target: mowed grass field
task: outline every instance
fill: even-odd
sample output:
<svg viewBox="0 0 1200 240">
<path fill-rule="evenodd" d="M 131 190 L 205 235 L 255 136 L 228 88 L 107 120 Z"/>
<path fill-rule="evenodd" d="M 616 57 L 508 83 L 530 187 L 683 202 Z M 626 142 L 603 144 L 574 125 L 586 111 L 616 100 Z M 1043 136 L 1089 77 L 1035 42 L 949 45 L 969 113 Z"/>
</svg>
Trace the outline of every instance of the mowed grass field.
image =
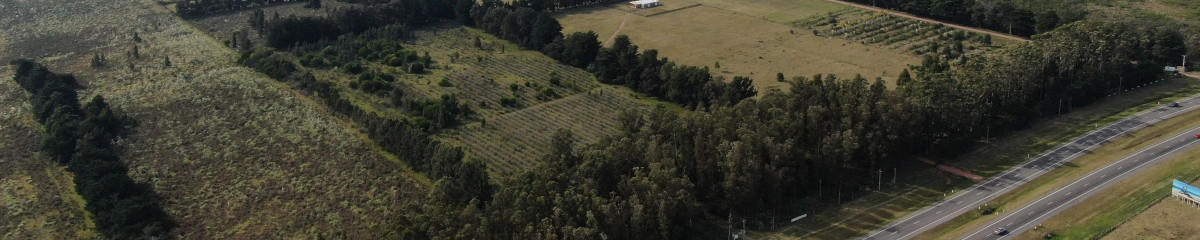
<svg viewBox="0 0 1200 240">
<path fill-rule="evenodd" d="M 88 214 L 84 207 L 84 201 L 75 191 L 72 175 L 45 155 L 40 152 L 40 144 L 43 136 L 41 126 L 36 120 L 28 100 L 29 94 L 12 80 L 11 68 L 6 65 L 0 68 L 0 220 L 0 239 L 100 239 Z"/>
<path fill-rule="evenodd" d="M 449 132 L 446 137 L 466 147 L 472 158 L 484 160 L 490 171 L 500 176 L 520 172 L 531 168 L 548 152 L 551 138 L 558 129 L 570 129 L 580 144 L 595 142 L 601 138 L 615 133 L 618 124 L 617 117 L 624 110 L 644 108 L 648 105 L 645 101 L 636 99 L 629 89 L 621 87 L 604 86 L 596 88 L 587 92 L 490 118 L 485 121 L 464 126 Z"/>
<path fill-rule="evenodd" d="M 735 76 L 752 76 L 759 91 L 763 92 L 770 87 L 786 88 L 787 84 L 776 81 L 776 73 L 782 73 L 789 79 L 794 76 L 810 76 L 816 74 L 834 74 L 845 77 L 861 74 L 869 79 L 881 77 L 890 82 L 907 66 L 920 63 L 916 56 L 878 46 L 865 45 L 857 41 L 814 36 L 810 31 L 758 17 L 773 14 L 778 9 L 791 9 L 785 15 L 795 14 L 794 19 L 802 19 L 834 7 L 823 5 L 815 10 L 781 2 L 785 7 L 770 8 L 771 4 L 745 5 L 741 13 L 703 5 L 648 17 L 630 13 L 627 6 L 620 4 L 583 8 L 558 15 L 566 33 L 593 30 L 603 40 L 618 34 L 628 35 L 641 49 L 659 49 L 659 55 L 682 64 L 710 67 L 714 74 L 728 78 Z M 801 0 L 794 4 L 809 3 L 817 0 Z M 664 5 L 674 4 L 667 0 Z"/>
<path fill-rule="evenodd" d="M 123 150 L 121 157 L 130 167 L 131 178 L 149 185 L 163 198 L 165 211 L 180 225 L 174 231 L 183 239 L 308 239 L 323 238 L 378 239 L 396 235 L 387 224 L 404 213 L 402 209 L 423 198 L 428 180 L 408 170 L 402 161 L 379 151 L 352 125 L 334 117 L 320 104 L 274 80 L 234 63 L 237 54 L 152 1 L 53 1 L 12 1 L 0 7 L 7 14 L 0 35 L 5 36 L 4 60 L 27 57 L 47 63 L 52 71 L 77 74 L 85 88 L 80 92 L 83 99 L 102 94 L 113 107 L 128 114 L 140 123 L 132 134 L 118 143 Z M 54 174 L 40 174 L 37 165 L 30 165 L 27 180 L 5 178 L 6 184 L 69 182 Z M 110 61 L 107 68 L 93 69 L 88 66 L 93 53 L 105 53 Z M 0 146 L 21 146 L 28 138 L 0 138 Z M 59 218 L 52 211 L 32 213 L 44 219 Z M 137 44 L 140 58 L 124 54 Z M 68 229 L 56 236 L 67 236 L 81 230 Z M 135 30 L 143 40 L 139 44 L 131 39 Z M 172 65 L 164 64 L 168 56 Z"/>
</svg>

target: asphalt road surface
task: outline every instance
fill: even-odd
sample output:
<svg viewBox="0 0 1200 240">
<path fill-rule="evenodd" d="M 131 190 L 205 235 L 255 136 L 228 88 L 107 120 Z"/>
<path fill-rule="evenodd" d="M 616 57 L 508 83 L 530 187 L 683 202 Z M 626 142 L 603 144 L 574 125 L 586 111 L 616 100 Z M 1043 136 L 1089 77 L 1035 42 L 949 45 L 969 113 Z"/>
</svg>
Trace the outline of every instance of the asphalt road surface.
<svg viewBox="0 0 1200 240">
<path fill-rule="evenodd" d="M 1184 149 L 1195 147 L 1198 140 L 1194 135 L 1200 127 L 1197 127 L 1155 144 L 1095 171 L 1024 206 L 1017 206 L 1016 211 L 1008 212 L 998 219 L 966 236 L 960 239 L 997 239 L 1010 238 L 1033 228 L 1047 219 L 1118 182 L 1122 179 L 1179 153 Z M 998 228 L 1005 228 L 1009 233 L 1002 235 L 997 234 Z M 1170 184 L 1166 182 L 1161 184 Z"/>
<path fill-rule="evenodd" d="M 969 211 L 977 209 L 983 204 L 1084 154 L 1118 137 L 1157 122 L 1200 107 L 1200 96 L 1192 96 L 1179 101 L 1180 107 L 1172 107 L 1165 103 L 1160 107 L 1142 112 L 1088 133 L 1017 166 L 944 200 L 909 215 L 867 235 L 864 239 L 909 239 L 927 230 Z M 1073 189 L 1054 192 L 1054 196 L 1068 196 L 1067 198 L 1047 197 L 1036 202 L 1036 207 L 1022 208 L 1015 212 L 1003 213 L 1010 215 L 968 237 L 997 237 L 991 232 L 999 226 L 1008 225 L 1009 235 L 1014 235 L 1037 225 L 1029 223 L 1042 220 L 1051 215 L 1047 210 L 1053 209 L 1062 210 L 1056 206 L 1046 207 L 1050 202 L 1065 203 L 1064 199 L 1071 200 L 1081 200 L 1085 197 L 1068 197 L 1073 196 L 1090 195 L 1091 191 L 1103 188 L 1098 186 L 1112 181 L 1106 180 L 1121 176 L 1129 170 L 1146 165 L 1147 161 L 1157 161 L 1160 157 L 1152 154 L 1168 154 L 1171 150 L 1161 151 L 1162 147 L 1183 147 L 1178 138 L 1173 138 L 1177 143 L 1160 143 L 1155 149 L 1145 150 L 1138 153 L 1143 155 L 1132 156 L 1117 163 L 1101 169 L 1076 182 L 1079 186 L 1069 185 Z M 1013 217 L 1014 213 L 1029 215 L 1028 212 L 1038 212 L 1032 215 L 1023 217 Z M 1194 137 L 1195 129 L 1179 136 Z"/>
</svg>

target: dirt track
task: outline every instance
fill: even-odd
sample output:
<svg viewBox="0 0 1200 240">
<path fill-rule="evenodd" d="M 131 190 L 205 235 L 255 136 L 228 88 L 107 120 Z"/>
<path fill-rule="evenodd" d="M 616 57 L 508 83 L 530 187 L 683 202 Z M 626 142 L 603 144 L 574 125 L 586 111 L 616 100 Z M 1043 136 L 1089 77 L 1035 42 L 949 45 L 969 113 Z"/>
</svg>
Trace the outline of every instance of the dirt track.
<svg viewBox="0 0 1200 240">
<path fill-rule="evenodd" d="M 943 24 L 950 27 L 963 30 L 992 35 L 993 36 L 1023 42 L 1029 41 L 1029 39 L 1013 35 L 982 29 L 964 26 L 956 24 L 921 17 L 901 12 L 893 11 L 886 9 L 838 0 L 825 0 L 825 1 L 847 5 L 868 10 L 881 12 L 896 16 L 903 17 L 936 24 Z"/>
<path fill-rule="evenodd" d="M 628 12 L 623 18 L 621 23 L 617 29 L 602 43 L 602 46 L 608 46 L 611 41 L 617 37 L 620 32 L 624 27 L 629 18 L 633 13 L 633 11 Z"/>
</svg>

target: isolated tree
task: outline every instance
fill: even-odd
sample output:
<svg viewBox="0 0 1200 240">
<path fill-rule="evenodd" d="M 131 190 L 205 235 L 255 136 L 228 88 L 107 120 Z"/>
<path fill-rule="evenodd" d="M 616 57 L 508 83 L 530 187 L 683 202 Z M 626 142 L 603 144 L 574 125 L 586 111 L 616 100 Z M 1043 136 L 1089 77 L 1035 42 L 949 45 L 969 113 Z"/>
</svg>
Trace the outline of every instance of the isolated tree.
<svg viewBox="0 0 1200 240">
<path fill-rule="evenodd" d="M 412 63 L 409 67 L 409 72 L 413 74 L 421 74 L 425 72 L 425 65 L 422 63 L 418 62 L 416 63 Z"/>
<path fill-rule="evenodd" d="M 164 66 L 167 67 L 171 67 L 171 62 L 169 56 L 164 56 Z"/>
<path fill-rule="evenodd" d="M 907 68 L 902 70 L 902 71 L 897 78 L 896 83 L 898 86 L 902 86 L 907 84 L 913 80 L 910 73 Z"/>
<path fill-rule="evenodd" d="M 133 45 L 131 48 L 131 50 L 127 52 L 128 56 L 135 59 L 140 58 L 140 54 L 138 45 Z"/>
<path fill-rule="evenodd" d="M 729 104 L 735 104 L 741 100 L 747 98 L 757 95 L 757 91 L 754 86 L 751 78 L 742 76 L 735 76 L 726 88 L 726 99 Z"/>
<path fill-rule="evenodd" d="M 248 21 L 251 28 L 257 31 L 261 32 L 265 28 L 266 22 L 266 18 L 264 10 L 260 8 L 253 11 L 251 16 Z"/>
<path fill-rule="evenodd" d="M 91 60 L 90 66 L 93 68 L 101 68 L 107 66 L 107 61 L 103 53 L 96 53 Z"/>
</svg>

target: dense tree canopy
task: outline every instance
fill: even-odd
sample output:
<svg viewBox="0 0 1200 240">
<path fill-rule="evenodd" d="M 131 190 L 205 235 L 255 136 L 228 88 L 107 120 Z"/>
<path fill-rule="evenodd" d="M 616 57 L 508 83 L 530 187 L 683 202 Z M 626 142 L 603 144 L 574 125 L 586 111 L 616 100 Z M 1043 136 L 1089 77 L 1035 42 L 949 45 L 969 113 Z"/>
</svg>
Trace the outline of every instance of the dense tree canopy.
<svg viewBox="0 0 1200 240">
<path fill-rule="evenodd" d="M 874 187 L 878 177 L 872 173 L 888 168 L 908 166 L 913 155 L 953 156 L 969 148 L 976 140 L 1029 126 L 1032 122 L 1057 113 L 1059 100 L 1079 106 L 1132 86 L 1155 80 L 1161 69 L 1150 69 L 1177 58 L 1164 53 L 1180 50 L 1180 37 L 1167 29 L 1116 23 L 1081 22 L 1070 24 L 1031 43 L 1010 47 L 955 67 L 940 59 L 928 58 L 895 89 L 887 89 L 881 81 L 870 82 L 861 77 L 842 79 L 830 75 L 792 78 L 790 90 L 769 92 L 760 98 L 743 100 L 732 106 L 714 105 L 703 111 L 676 113 L 659 109 L 648 113 L 629 112 L 620 116 L 620 133 L 587 146 L 574 147 L 568 133 L 559 133 L 548 144 L 552 150 L 536 168 L 508 180 L 487 205 L 465 207 L 431 206 L 405 230 L 426 238 L 443 239 L 486 236 L 503 239 L 546 239 L 606 237 L 610 239 L 691 239 L 721 236 L 711 232 L 713 216 L 750 216 L 798 199 L 843 200 L 858 191 Z M 596 64 L 621 65 L 622 53 L 633 47 L 618 38 L 613 47 L 603 50 Z M 622 75 L 597 70 L 598 78 L 614 81 Z M 730 85 L 742 86 L 743 78 Z"/>
<path fill-rule="evenodd" d="M 1012 0 L 847 0 L 855 3 L 897 10 L 917 15 L 954 23 L 984 28 L 1005 33 L 1028 37 L 1033 34 L 1047 32 L 1064 23 L 1081 19 L 1075 13 L 1079 9 L 1057 9 L 1053 8 L 1031 9 Z M 1064 19 L 1061 11 L 1070 11 L 1072 18 Z M 1040 7 L 1044 5 L 1036 4 Z"/>
<path fill-rule="evenodd" d="M 791 78 L 788 91 L 770 91 L 759 97 L 750 78 L 736 77 L 727 82 L 710 74 L 707 68 L 679 65 L 658 56 L 657 50 L 641 50 L 625 36 L 618 36 L 609 47 L 601 46 L 598 34 L 592 32 L 560 33 L 562 25 L 544 12 L 555 8 L 542 2 L 519 1 L 513 6 L 494 1 L 392 3 L 388 6 L 446 6 L 443 11 L 403 9 L 395 20 L 381 21 L 374 10 L 347 11 L 327 20 L 339 31 L 336 35 L 367 32 L 375 25 L 395 23 L 412 28 L 430 21 L 454 19 L 530 49 L 539 50 L 562 63 L 589 70 L 603 83 L 626 86 L 639 92 L 698 110 L 681 114 L 659 109 L 643 114 L 632 112 L 620 116 L 620 133 L 587 146 L 576 146 L 570 132 L 559 132 L 549 144 L 551 151 L 536 168 L 503 181 L 502 187 L 493 189 L 481 164 L 466 158 L 460 149 L 443 145 L 429 135 L 457 123 L 429 124 L 419 119 L 389 119 L 363 110 L 341 96 L 340 89 L 301 72 L 280 78 L 322 97 L 332 109 L 359 122 L 380 145 L 436 179 L 430 194 L 433 203 L 415 209 L 399 228 L 409 238 L 458 239 L 475 238 L 516 239 L 606 238 L 613 239 L 692 239 L 712 236 L 709 216 L 751 215 L 802 199 L 845 200 L 879 180 L 872 173 L 882 169 L 907 166 L 914 155 L 953 156 L 969 149 L 976 141 L 1026 127 L 1035 122 L 1157 78 L 1162 65 L 1177 61 L 1185 40 L 1174 30 L 1131 24 L 1068 21 L 1056 12 L 1033 13 L 1014 8 L 1004 0 L 991 2 L 944 0 L 905 2 L 879 0 L 882 6 L 919 9 L 930 16 L 970 20 L 989 28 L 1021 26 L 1012 32 L 1023 35 L 1048 30 L 1031 41 L 983 55 L 960 58 L 953 62 L 931 57 L 902 73 L 895 89 L 888 89 L 882 81 L 824 75 Z M 426 104 L 410 105 L 408 110 L 437 113 L 424 116 L 452 119 L 443 113 L 460 109 L 451 96 Z M 292 63 L 259 64 L 271 55 L 261 54 L 243 61 L 267 73 Z M 283 48 L 315 43 L 323 49 L 337 36 L 280 43 Z M 330 54 L 352 62 L 371 57 L 372 50 L 355 54 Z M 363 42 L 367 46 L 385 49 L 387 44 Z"/>
<path fill-rule="evenodd" d="M 274 4 L 293 3 L 300 2 L 295 0 L 181 0 L 176 3 L 177 14 L 185 18 L 197 18 L 212 14 L 228 12 L 265 6 Z"/>
</svg>

